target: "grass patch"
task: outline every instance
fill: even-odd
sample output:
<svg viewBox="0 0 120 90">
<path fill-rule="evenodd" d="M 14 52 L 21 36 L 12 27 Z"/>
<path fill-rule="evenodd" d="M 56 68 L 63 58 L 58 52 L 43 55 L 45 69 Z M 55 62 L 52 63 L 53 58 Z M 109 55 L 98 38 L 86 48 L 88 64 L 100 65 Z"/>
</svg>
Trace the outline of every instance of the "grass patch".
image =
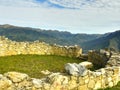
<svg viewBox="0 0 120 90">
<path fill-rule="evenodd" d="M 74 58 L 59 56 L 47 55 L 49 56 L 43 55 L 14 55 L 16 56 L 12 56 L 0 57 L 0 72 L 1 74 L 11 71 L 15 71 L 28 74 L 31 77 L 37 78 L 41 78 L 45 75 L 41 74 L 42 69 L 43 70 L 48 70 L 54 72 L 64 72 L 64 65 L 67 63 L 79 63 L 83 61 L 81 60 L 77 60 L 79 59 Z"/>
<path fill-rule="evenodd" d="M 115 86 L 111 88 L 101 89 L 98 90 L 120 90 L 120 82 Z"/>
</svg>

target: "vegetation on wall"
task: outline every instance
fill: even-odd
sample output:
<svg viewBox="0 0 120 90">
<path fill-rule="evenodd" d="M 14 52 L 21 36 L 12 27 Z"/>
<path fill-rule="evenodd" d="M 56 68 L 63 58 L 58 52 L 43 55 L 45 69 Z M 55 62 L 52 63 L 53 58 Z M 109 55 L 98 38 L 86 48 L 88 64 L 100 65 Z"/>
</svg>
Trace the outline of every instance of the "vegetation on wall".
<svg viewBox="0 0 120 90">
<path fill-rule="evenodd" d="M 92 62 L 94 66 L 94 69 L 99 69 L 105 67 L 106 64 L 108 60 L 108 57 L 104 54 L 102 54 L 98 51 L 92 51 L 94 52 L 89 52 L 88 55 L 88 61 Z"/>
</svg>

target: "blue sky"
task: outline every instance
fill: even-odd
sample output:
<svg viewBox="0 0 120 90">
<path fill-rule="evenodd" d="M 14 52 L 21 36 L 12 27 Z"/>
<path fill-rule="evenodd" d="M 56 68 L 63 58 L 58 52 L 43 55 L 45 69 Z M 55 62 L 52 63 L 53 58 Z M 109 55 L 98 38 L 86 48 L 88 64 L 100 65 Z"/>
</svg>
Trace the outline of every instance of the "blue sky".
<svg viewBox="0 0 120 90">
<path fill-rule="evenodd" d="M 49 29 L 53 30 L 66 31 L 68 31 L 74 33 L 101 33 L 112 32 L 118 30 L 120 30 L 120 0 L 0 0 L 0 24 L 10 24 L 19 26 L 28 27 L 38 28 L 50 30 Z"/>
</svg>

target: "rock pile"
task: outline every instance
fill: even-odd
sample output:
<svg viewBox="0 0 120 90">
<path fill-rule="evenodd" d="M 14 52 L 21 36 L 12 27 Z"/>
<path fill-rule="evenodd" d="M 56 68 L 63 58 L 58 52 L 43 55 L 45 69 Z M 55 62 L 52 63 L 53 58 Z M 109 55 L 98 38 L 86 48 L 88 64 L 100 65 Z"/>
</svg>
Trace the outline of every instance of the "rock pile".
<svg viewBox="0 0 120 90">
<path fill-rule="evenodd" d="M 120 66 L 120 53 L 118 53 L 112 52 L 112 55 L 107 63 L 106 67 L 119 66 Z"/>
</svg>

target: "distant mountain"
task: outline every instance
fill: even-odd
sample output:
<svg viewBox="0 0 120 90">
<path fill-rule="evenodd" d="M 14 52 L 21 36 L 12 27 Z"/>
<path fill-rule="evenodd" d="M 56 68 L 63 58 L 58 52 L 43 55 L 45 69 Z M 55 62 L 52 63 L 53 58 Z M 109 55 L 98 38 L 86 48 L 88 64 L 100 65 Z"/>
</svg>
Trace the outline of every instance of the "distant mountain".
<svg viewBox="0 0 120 90">
<path fill-rule="evenodd" d="M 91 49 L 96 49 L 107 48 L 111 48 L 117 51 L 120 51 L 120 30 L 110 33 L 105 34 L 101 37 L 94 40 L 93 40 L 86 42 L 82 43 L 83 48 L 88 50 Z"/>
<path fill-rule="evenodd" d="M 118 51 L 120 51 L 120 31 L 118 31 L 110 33 L 102 34 L 104 35 L 98 34 L 73 34 L 69 32 L 63 31 L 62 32 L 55 30 L 45 30 L 34 28 L 24 27 L 20 27 L 7 24 L 3 25 L 0 25 L 0 36 L 5 36 L 12 40 L 17 41 L 33 41 L 38 40 L 46 42 L 46 43 L 55 44 L 55 43 L 61 45 L 76 45 L 74 44 L 80 45 L 83 49 L 84 50 L 98 49 L 107 48 L 112 48 Z"/>
<path fill-rule="evenodd" d="M 69 32 L 63 32 L 62 30 L 62 32 L 55 30 L 45 30 L 33 28 L 26 27 L 22 27 L 14 26 L 7 24 L 3 25 L 0 25 L 0 36 L 5 36 L 12 40 L 19 41 L 33 41 L 38 40 L 46 42 L 52 44 L 57 43 L 55 44 L 66 45 L 76 45 L 74 44 L 80 45 L 85 42 L 89 41 L 94 40 L 102 36 L 103 35 L 97 34 L 73 34 Z"/>
</svg>

